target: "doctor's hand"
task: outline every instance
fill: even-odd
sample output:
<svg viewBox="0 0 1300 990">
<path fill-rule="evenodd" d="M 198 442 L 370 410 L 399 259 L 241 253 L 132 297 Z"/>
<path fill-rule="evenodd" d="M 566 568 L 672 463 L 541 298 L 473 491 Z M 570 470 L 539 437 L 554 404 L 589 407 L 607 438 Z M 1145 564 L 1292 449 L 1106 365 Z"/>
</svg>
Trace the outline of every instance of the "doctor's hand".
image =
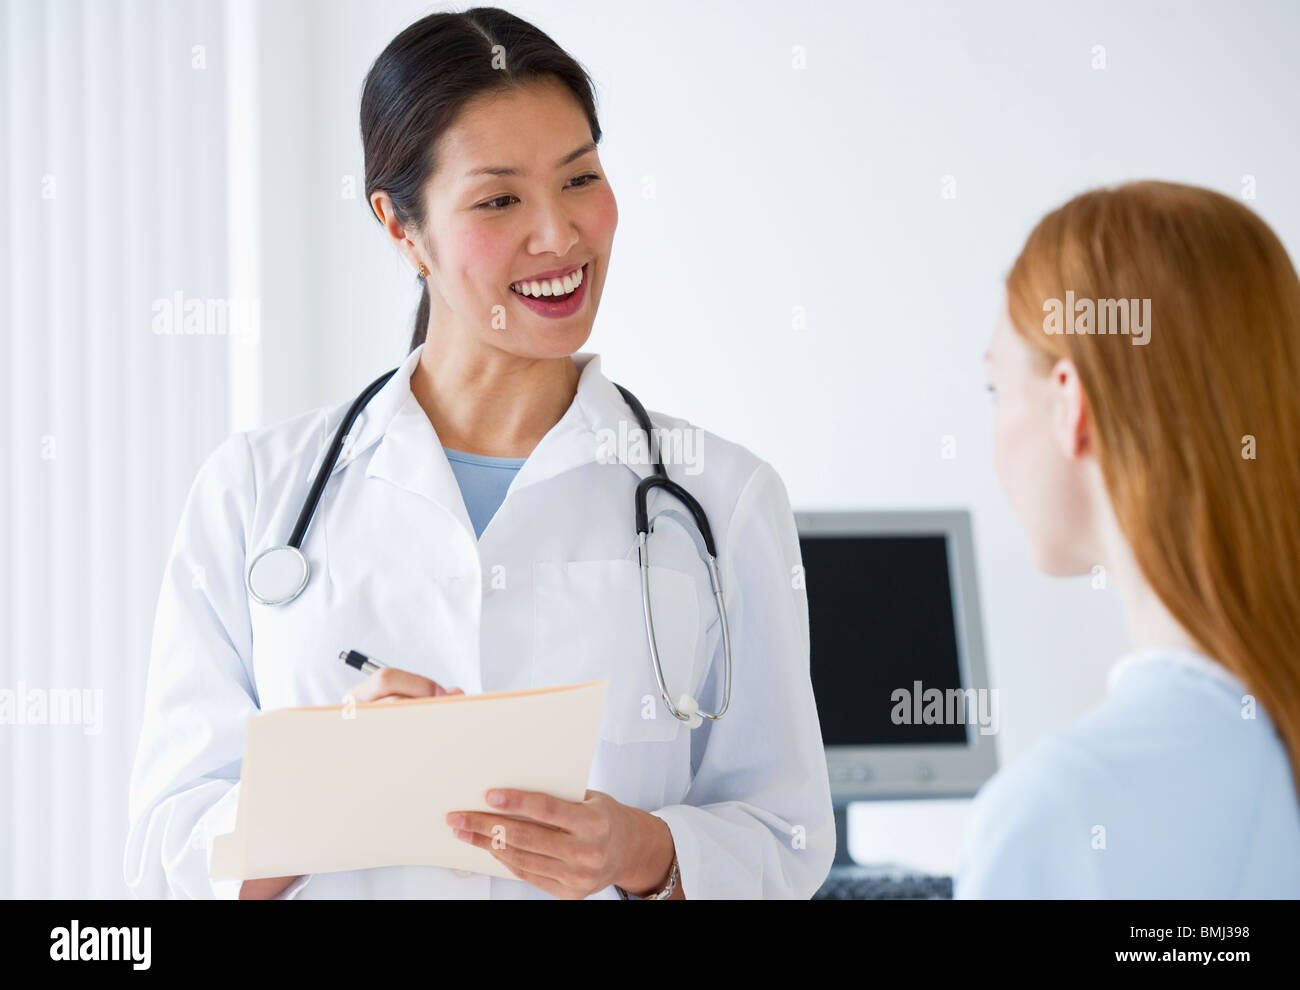
<svg viewBox="0 0 1300 990">
<path fill-rule="evenodd" d="M 238 899 L 273 899 L 293 882 L 298 879 L 298 875 L 288 877 L 266 878 L 242 881 Z"/>
<path fill-rule="evenodd" d="M 620 803 L 604 792 L 586 790 L 584 800 L 572 803 L 545 793 L 513 789 L 497 789 L 487 792 L 488 803 L 501 810 L 501 814 L 471 811 L 450 812 L 446 821 L 461 839 L 488 851 L 519 878 L 561 899 L 581 899 L 614 884 L 639 897 L 661 889 L 667 882 L 675 852 L 671 831 L 663 820 L 640 809 Z M 685 899 L 680 882 L 670 899 Z"/>
<path fill-rule="evenodd" d="M 435 697 L 465 693 L 459 688 L 445 688 L 432 680 L 411 672 L 391 667 L 384 667 L 366 677 L 347 692 L 344 699 L 351 698 L 358 703 L 382 700 L 395 700 L 400 698 Z"/>
</svg>

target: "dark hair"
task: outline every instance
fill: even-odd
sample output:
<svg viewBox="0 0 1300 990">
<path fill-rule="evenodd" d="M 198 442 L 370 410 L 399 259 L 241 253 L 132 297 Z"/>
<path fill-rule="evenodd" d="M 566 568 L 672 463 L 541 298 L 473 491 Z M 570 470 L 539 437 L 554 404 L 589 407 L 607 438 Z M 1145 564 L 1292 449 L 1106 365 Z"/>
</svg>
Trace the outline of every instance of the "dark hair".
<svg viewBox="0 0 1300 990">
<path fill-rule="evenodd" d="M 392 40 L 372 65 L 364 81 L 360 109 L 367 205 L 375 189 L 387 191 L 399 222 L 421 226 L 425 221 L 422 189 L 438 167 L 435 152 L 437 141 L 455 121 L 466 103 L 484 93 L 507 91 L 543 77 L 553 77 L 569 88 L 589 120 L 593 141 L 600 143 L 601 133 L 596 114 L 592 82 L 585 69 L 539 29 L 503 9 L 479 6 L 460 13 L 434 13 L 408 26 Z M 427 281 L 422 281 L 422 293 L 408 353 L 425 340 L 430 304 Z"/>
</svg>

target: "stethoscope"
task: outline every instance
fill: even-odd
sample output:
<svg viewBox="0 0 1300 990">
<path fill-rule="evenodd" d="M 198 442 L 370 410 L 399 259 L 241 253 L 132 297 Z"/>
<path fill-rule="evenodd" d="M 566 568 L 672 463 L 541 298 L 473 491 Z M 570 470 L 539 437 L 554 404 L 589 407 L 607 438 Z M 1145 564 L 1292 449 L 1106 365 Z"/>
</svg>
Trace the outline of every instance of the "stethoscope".
<svg viewBox="0 0 1300 990">
<path fill-rule="evenodd" d="M 662 697 L 673 716 L 688 723 L 688 728 L 698 728 L 704 718 L 718 721 L 728 709 L 731 686 L 732 660 L 728 626 L 716 559 L 716 550 L 707 516 L 697 501 L 682 486 L 668 478 L 659 449 L 655 448 L 650 420 L 642 404 L 628 389 L 614 383 L 637 419 L 654 453 L 654 474 L 639 481 L 635 493 L 635 524 L 637 532 L 642 598 L 646 632 L 655 677 Z M 658 652 L 651 611 L 647 538 L 651 528 L 647 508 L 648 492 L 660 487 L 681 502 L 690 513 L 705 547 L 700 554 L 706 565 L 719 615 L 725 661 L 725 678 L 722 705 L 716 713 L 700 710 L 697 699 L 684 693 L 674 705 L 669 694 Z M 263 605 L 283 605 L 295 600 L 307 585 L 311 570 L 301 547 L 325 486 L 341 452 L 346 436 L 363 408 L 399 369 L 393 369 L 371 383 L 352 403 L 335 434 L 326 458 L 318 471 L 287 544 L 269 547 L 256 554 L 246 573 L 246 588 L 253 599 Z"/>
</svg>

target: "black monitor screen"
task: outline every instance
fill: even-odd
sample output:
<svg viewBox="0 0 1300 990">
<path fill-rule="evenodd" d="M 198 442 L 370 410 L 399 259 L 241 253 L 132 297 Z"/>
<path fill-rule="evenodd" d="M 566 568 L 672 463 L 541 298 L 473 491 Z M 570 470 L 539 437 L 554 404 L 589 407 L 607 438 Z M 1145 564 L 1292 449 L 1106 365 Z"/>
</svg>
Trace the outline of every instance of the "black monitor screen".
<svg viewBox="0 0 1300 990">
<path fill-rule="evenodd" d="M 825 746 L 964 744 L 967 739 L 966 721 L 935 722 L 933 706 L 928 719 L 923 708 L 929 689 L 961 689 L 946 537 L 940 535 L 802 536 L 801 545 L 810 615 L 811 674 Z"/>
</svg>

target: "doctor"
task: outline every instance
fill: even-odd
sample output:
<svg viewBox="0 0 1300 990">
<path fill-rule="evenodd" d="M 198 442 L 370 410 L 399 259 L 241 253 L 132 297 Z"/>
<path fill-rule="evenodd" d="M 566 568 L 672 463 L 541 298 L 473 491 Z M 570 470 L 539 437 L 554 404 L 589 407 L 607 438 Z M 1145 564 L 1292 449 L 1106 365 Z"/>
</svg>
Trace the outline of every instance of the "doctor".
<svg viewBox="0 0 1300 990">
<path fill-rule="evenodd" d="M 690 464 L 670 456 L 691 445 L 662 447 L 667 474 L 698 500 L 712 529 L 734 664 L 728 709 L 694 729 L 668 711 L 654 675 L 644 621 L 633 502 L 637 482 L 653 473 L 640 432 L 628 404 L 592 354 L 584 353 L 607 275 L 618 209 L 595 148 L 600 136 L 588 77 L 548 36 L 504 11 L 432 14 L 403 31 L 378 58 L 365 83 L 361 111 L 368 203 L 424 286 L 411 351 L 351 427 L 302 544 L 311 577 L 297 598 L 280 607 L 259 603 L 245 586 L 246 568 L 259 551 L 285 542 L 351 399 L 225 440 L 203 463 L 185 504 L 158 604 L 142 734 L 132 780 L 124 878 L 135 895 L 153 897 L 808 898 L 828 873 L 835 842 L 828 778 L 808 669 L 807 603 L 791 574 L 801 560 L 791 509 L 777 473 L 749 451 L 670 417 L 652 414 L 654 429 L 690 431 L 700 441 Z M 466 808 L 456 831 L 506 864 L 517 880 L 418 865 L 224 884 L 207 878 L 211 839 L 234 828 L 246 721 L 262 710 L 385 698 L 519 689 L 609 678 L 610 688 L 584 801 L 505 789 L 501 805 Z M 721 622 L 693 519 L 671 494 L 650 490 L 648 547 L 656 640 L 670 697 L 693 694 L 703 711 L 718 711 L 725 686 Z M 363 678 L 337 660 L 351 648 L 394 668 Z M 514 815 L 506 849 L 492 850 L 489 837 L 498 815 Z M 684 267 L 644 287 L 658 293 L 691 270 Z"/>
</svg>

